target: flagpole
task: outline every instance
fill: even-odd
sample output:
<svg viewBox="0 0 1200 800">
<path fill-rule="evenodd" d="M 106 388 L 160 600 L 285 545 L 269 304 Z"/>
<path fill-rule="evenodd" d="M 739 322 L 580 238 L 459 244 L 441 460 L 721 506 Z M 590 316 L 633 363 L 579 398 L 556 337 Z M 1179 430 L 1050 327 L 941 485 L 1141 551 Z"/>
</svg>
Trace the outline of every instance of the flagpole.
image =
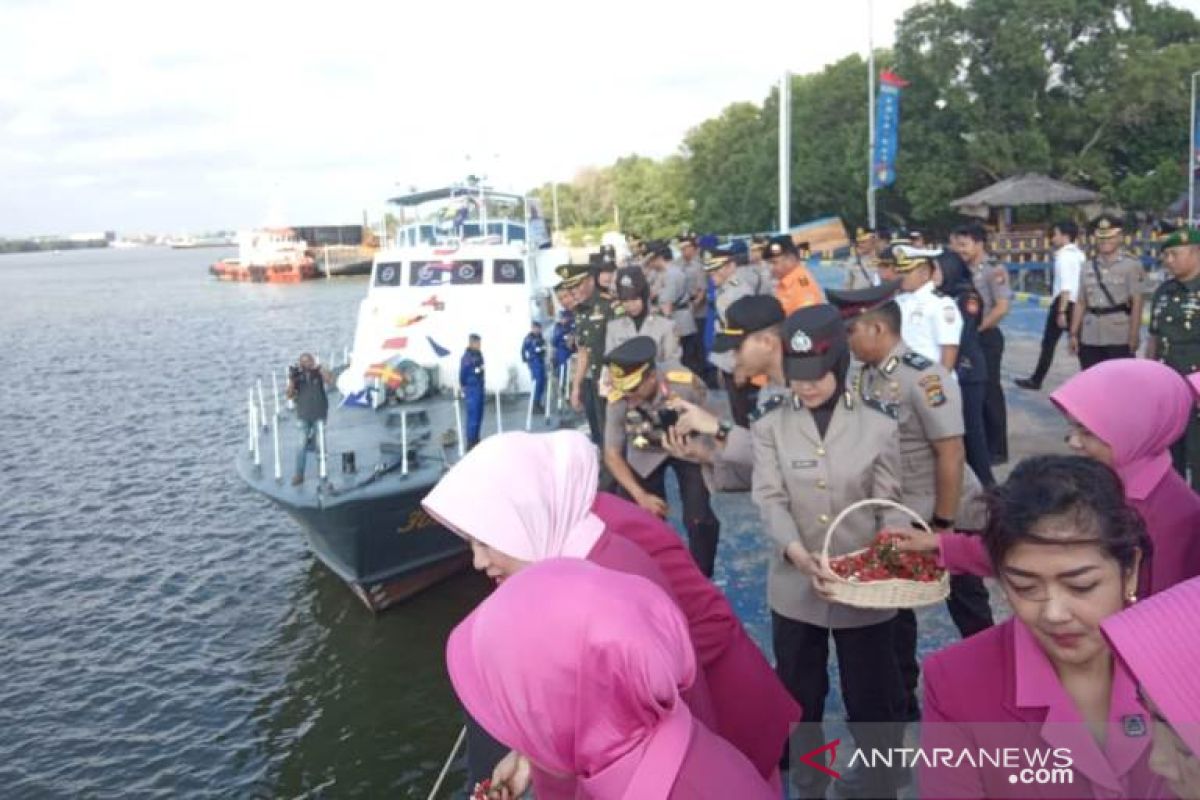
<svg viewBox="0 0 1200 800">
<path fill-rule="evenodd" d="M 869 132 L 868 155 L 868 186 L 867 191 L 868 225 L 873 230 L 876 226 L 876 212 L 873 157 L 876 145 L 875 99 L 875 66 L 873 40 L 873 0 L 867 0 L 868 16 L 868 112 Z"/>
<path fill-rule="evenodd" d="M 779 232 L 787 232 L 790 228 L 790 158 L 791 118 L 790 73 L 785 71 L 780 81 L 779 114 Z"/>
</svg>

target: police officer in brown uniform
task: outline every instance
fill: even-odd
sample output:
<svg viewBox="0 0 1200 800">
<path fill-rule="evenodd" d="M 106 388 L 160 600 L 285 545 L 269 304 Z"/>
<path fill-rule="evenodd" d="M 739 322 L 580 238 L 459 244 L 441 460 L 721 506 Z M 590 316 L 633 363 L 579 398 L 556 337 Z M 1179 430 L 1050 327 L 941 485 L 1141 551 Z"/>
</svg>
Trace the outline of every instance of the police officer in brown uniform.
<svg viewBox="0 0 1200 800">
<path fill-rule="evenodd" d="M 663 294 L 663 288 L 665 283 L 667 266 L 673 257 L 673 253 L 667 244 L 659 240 L 654 240 L 645 244 L 645 255 L 642 266 L 648 281 L 651 306 L 662 314 Z"/>
<path fill-rule="evenodd" d="M 606 329 L 605 352 L 610 352 L 619 345 L 639 335 L 651 337 L 656 343 L 656 362 L 661 363 L 678 363 L 681 356 L 679 341 L 672 322 L 651 310 L 649 302 L 649 286 L 642 269 L 626 267 L 617 271 L 615 282 L 617 300 L 621 305 L 623 313 L 610 321 Z"/>
<path fill-rule="evenodd" d="M 854 252 L 843 264 L 846 274 L 843 285 L 845 290 L 854 290 L 872 287 L 880 284 L 880 277 L 877 270 L 877 243 L 874 231 L 864 228 L 857 228 L 855 237 Z"/>
<path fill-rule="evenodd" d="M 961 257 L 971 271 L 974 283 L 982 302 L 982 316 L 978 325 L 979 339 L 986 363 L 987 379 L 984 403 L 984 420 L 988 444 L 993 464 L 1004 464 L 1008 459 L 1007 424 L 1007 406 L 1001 379 L 1001 366 L 1005 342 L 1000 323 L 1009 311 L 1013 294 L 1005 265 L 995 260 L 987 251 L 988 232 L 982 224 L 975 222 L 957 228 L 952 235 L 951 246 Z"/>
<path fill-rule="evenodd" d="M 736 300 L 756 293 L 753 288 L 745 283 L 742 268 L 737 266 L 735 255 L 727 250 L 713 250 L 705 261 L 705 272 L 715 285 L 714 297 L 715 331 L 720 333 L 727 325 L 727 311 Z M 734 352 L 716 350 L 714 334 L 714 349 L 708 356 L 708 360 L 720 373 L 722 387 L 727 393 L 734 422 L 739 426 L 748 427 L 748 416 L 755 403 L 756 387 L 745 380 L 740 387 L 734 379 L 736 360 Z M 751 277 L 757 277 L 756 273 L 750 272 Z"/>
<path fill-rule="evenodd" d="M 756 404 L 748 413 L 745 424 L 733 419 L 722 419 L 708 410 L 675 398 L 669 403 L 682 414 L 672 434 L 664 438 L 665 446 L 673 455 L 702 463 L 706 482 L 713 492 L 744 492 L 750 490 L 754 456 L 750 425 L 781 406 L 786 396 L 790 397 L 782 370 L 781 325 L 785 316 L 779 301 L 773 295 L 747 295 L 733 302 L 725 312 L 726 318 L 714 337 L 713 354 L 732 356 L 735 370 L 743 374 L 767 376 L 767 382 L 757 391 Z M 700 434 L 686 439 L 679 438 L 690 433 Z"/>
<path fill-rule="evenodd" d="M 902 314 L 895 300 L 895 282 L 852 292 L 828 292 L 829 301 L 840 309 L 847 321 L 850 349 L 864 365 L 854 381 L 855 389 L 864 402 L 878 402 L 893 409 L 898 416 L 902 502 L 924 518 L 935 531 L 981 531 L 986 520 L 982 486 L 972 471 L 965 468 L 964 420 L 959 386 L 943 366 L 912 350 L 901 337 Z M 952 575 L 951 595 L 947 600 L 948 611 L 964 638 L 993 625 L 987 589 L 980 578 L 972 575 Z M 896 621 L 897 655 L 906 686 L 906 716 L 910 721 L 920 718 L 915 692 L 920 672 L 916 659 L 917 623 L 912 610 L 899 610 Z"/>
<path fill-rule="evenodd" d="M 1072 317 L 1070 329 L 1070 346 L 1079 358 L 1082 370 L 1109 359 L 1134 357 L 1139 344 L 1145 277 L 1145 271 L 1140 261 L 1121 249 L 1122 236 L 1121 219 L 1106 214 L 1097 219 L 1091 228 L 1097 254 L 1082 268 L 1079 295 Z"/>
<path fill-rule="evenodd" d="M 678 412 L 668 406 L 668 401 L 674 395 L 702 407 L 705 399 L 705 385 L 691 372 L 682 368 L 658 367 L 655 360 L 656 346 L 650 337 L 637 336 L 618 346 L 606 355 L 611 387 L 607 406 L 604 439 L 604 463 L 625 494 L 643 508 L 664 518 L 667 514 L 665 480 L 667 468 L 672 469 L 678 481 L 683 505 L 683 518 L 692 555 L 701 571 L 710 578 L 714 569 L 719 533 L 719 523 L 711 508 L 709 492 L 698 464 L 671 456 L 662 447 L 662 437 L 678 418 Z"/>
<path fill-rule="evenodd" d="M 899 440 L 894 412 L 881 402 L 861 399 L 845 386 L 850 357 L 844 323 L 835 307 L 823 303 L 795 311 L 782 323 L 783 369 L 791 391 L 789 400 L 753 424 L 754 461 L 752 494 L 773 547 L 768 573 L 768 594 L 778 675 L 803 708 L 803 723 L 821 723 L 828 691 L 827 665 L 830 635 L 835 642 L 848 721 L 859 748 L 899 746 L 899 732 L 893 725 L 858 725 L 862 723 L 895 723 L 899 717 L 903 690 L 894 648 L 894 611 L 861 609 L 827 600 L 822 593 L 829 576 L 817 560 L 832 519 L 850 504 L 872 497 L 901 501 Z M 830 556 L 842 555 L 867 546 L 882 528 L 908 526 L 906 516 L 864 508 L 848 517 L 833 534 Z M 805 797 L 823 797 L 827 778 L 816 770 L 793 770 L 792 781 Z M 819 724 L 801 725 L 792 742 L 802 754 L 825 744 Z M 893 797 L 895 789 L 887 775 L 871 774 L 861 794 L 868 797 Z"/>
</svg>

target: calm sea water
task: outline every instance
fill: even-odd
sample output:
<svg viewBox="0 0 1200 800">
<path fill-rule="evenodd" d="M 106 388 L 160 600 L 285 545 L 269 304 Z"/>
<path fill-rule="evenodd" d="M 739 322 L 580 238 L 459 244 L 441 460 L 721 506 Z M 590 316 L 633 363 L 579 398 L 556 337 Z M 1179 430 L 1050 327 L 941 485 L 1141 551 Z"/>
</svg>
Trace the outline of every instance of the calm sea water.
<svg viewBox="0 0 1200 800">
<path fill-rule="evenodd" d="M 391 613 L 374 617 L 307 552 L 295 523 L 237 482 L 231 461 L 243 434 L 246 388 L 273 366 L 281 369 L 306 348 L 327 355 L 350 343 L 364 279 L 281 286 L 219 284 L 206 275 L 206 265 L 224 251 L 144 249 L 0 257 L 0 349 L 4 370 L 0 443 L 0 795 L 20 798 L 169 796 L 190 797 L 425 797 L 461 725 L 441 660 L 446 633 L 483 595 L 473 575 L 438 587 Z"/>
</svg>

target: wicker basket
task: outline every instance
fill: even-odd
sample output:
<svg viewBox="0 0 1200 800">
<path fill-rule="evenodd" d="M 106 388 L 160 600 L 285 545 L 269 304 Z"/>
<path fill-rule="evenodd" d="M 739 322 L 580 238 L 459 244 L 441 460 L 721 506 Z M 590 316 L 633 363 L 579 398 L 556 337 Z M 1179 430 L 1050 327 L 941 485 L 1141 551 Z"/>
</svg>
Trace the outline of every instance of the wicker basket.
<svg viewBox="0 0 1200 800">
<path fill-rule="evenodd" d="M 854 607 L 876 609 L 911 608 L 934 604 L 947 598 L 950 592 L 949 574 L 944 571 L 937 581 L 926 582 L 898 578 L 861 583 L 848 580 L 839 576 L 832 583 L 832 596 L 834 601 Z M 829 569 L 829 548 L 834 531 L 847 516 L 858 509 L 876 506 L 892 508 L 907 514 L 927 532 L 933 533 L 925 521 L 912 510 L 898 503 L 884 499 L 865 499 L 848 506 L 832 521 L 827 530 L 821 555 L 821 564 Z M 867 547 L 844 555 L 847 556 L 864 552 Z"/>
</svg>

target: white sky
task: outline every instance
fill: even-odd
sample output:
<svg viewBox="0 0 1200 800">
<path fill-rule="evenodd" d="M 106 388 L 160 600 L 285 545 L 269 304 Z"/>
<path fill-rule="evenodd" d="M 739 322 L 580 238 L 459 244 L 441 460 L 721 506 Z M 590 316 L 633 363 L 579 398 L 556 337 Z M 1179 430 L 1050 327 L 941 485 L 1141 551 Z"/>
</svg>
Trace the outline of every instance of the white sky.
<svg viewBox="0 0 1200 800">
<path fill-rule="evenodd" d="M 73 231 L 185 231 L 252 226 L 271 221 L 313 224 L 359 221 L 364 208 L 376 218 L 386 198 L 414 184 L 426 189 L 483 170 L 498 187 L 523 189 L 632 152 L 659 157 L 676 150 L 686 130 L 734 101 L 761 101 L 784 68 L 803 74 L 867 48 L 867 0 L 742 0 L 710 4 L 621 0 L 585 4 L 544 0 L 419 2 L 211 0 L 184 3 L 177 0 L 0 0 L 0 179 L 0 236 Z M 875 39 L 878 47 L 891 43 L 895 21 L 915 0 L 875 0 Z M 1198 10 L 1200 0 L 1176 3 Z"/>
</svg>

